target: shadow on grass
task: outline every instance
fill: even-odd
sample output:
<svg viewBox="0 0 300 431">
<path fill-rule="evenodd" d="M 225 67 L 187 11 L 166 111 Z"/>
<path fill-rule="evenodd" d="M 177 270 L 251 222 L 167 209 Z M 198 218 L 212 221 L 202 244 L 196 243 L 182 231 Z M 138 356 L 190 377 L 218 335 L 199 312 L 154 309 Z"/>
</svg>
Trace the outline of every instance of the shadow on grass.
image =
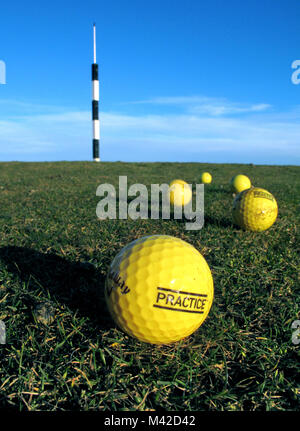
<svg viewBox="0 0 300 431">
<path fill-rule="evenodd" d="M 204 187 L 205 193 L 215 193 L 227 195 L 233 194 L 232 193 L 229 187 L 227 186 L 211 184 L 206 184 Z"/>
<path fill-rule="evenodd" d="M 228 219 L 225 217 L 217 218 L 209 215 L 205 215 L 204 222 L 204 226 L 207 225 L 212 225 L 220 227 L 228 228 L 229 227 L 234 227 L 232 220 Z"/>
<path fill-rule="evenodd" d="M 6 413 L 17 413 L 20 411 L 18 407 L 16 406 L 11 405 L 7 402 L 7 398 L 3 395 L 0 395 L 0 412 L 1 410 L 4 411 L 4 409 Z M 2 415 L 2 412 L 1 413 Z"/>
<path fill-rule="evenodd" d="M 104 291 L 104 277 L 92 264 L 76 262 L 71 262 L 53 253 L 45 254 L 28 248 L 13 246 L 0 247 L 0 260 L 5 264 L 8 271 L 13 274 L 22 282 L 26 283 L 26 291 L 24 299 L 30 306 L 34 306 L 36 301 L 48 299 L 48 291 L 50 295 L 50 300 L 54 298 L 60 303 L 65 305 L 73 311 L 77 311 L 82 315 L 90 318 L 101 327 L 112 327 L 112 322 L 109 313 L 105 304 Z"/>
<path fill-rule="evenodd" d="M 205 214 L 204 219 L 204 223 L 202 227 L 203 228 L 204 228 L 209 225 L 213 225 L 219 227 L 227 228 L 230 227 L 234 227 L 234 226 L 231 220 L 225 217 L 223 217 L 219 218 L 208 215 L 207 217 Z M 176 219 L 175 220 L 174 215 L 171 214 L 170 220 L 172 220 L 176 223 L 180 225 L 180 224 L 191 223 L 195 223 L 196 221 L 196 217 L 189 219 L 183 217 L 180 219 Z"/>
</svg>

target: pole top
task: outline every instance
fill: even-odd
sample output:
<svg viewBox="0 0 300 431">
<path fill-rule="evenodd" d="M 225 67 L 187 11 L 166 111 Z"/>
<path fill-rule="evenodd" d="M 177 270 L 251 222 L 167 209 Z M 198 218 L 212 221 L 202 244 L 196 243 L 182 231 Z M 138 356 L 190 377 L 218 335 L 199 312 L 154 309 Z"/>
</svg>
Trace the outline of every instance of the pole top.
<svg viewBox="0 0 300 431">
<path fill-rule="evenodd" d="M 94 63 L 96 63 L 96 25 L 97 24 L 93 23 L 93 51 Z"/>
</svg>

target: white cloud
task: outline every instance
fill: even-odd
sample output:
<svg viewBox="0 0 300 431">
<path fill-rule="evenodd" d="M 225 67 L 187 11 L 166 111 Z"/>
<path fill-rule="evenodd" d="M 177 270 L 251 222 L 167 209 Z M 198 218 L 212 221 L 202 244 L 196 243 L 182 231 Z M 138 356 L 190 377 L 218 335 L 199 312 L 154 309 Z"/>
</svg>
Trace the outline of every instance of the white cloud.
<svg viewBox="0 0 300 431">
<path fill-rule="evenodd" d="M 284 113 L 269 111 L 269 104 L 260 104 L 243 106 L 227 102 L 225 107 L 227 115 L 208 115 L 208 108 L 202 110 L 191 109 L 190 98 L 169 98 L 171 103 L 186 103 L 187 108 L 184 113 L 139 115 L 139 110 L 134 114 L 130 115 L 118 112 L 100 112 L 101 136 L 100 151 L 104 160 L 149 161 L 167 160 L 172 161 L 214 161 L 221 162 L 226 157 L 225 162 L 258 163 L 262 160 L 275 164 L 294 164 L 300 162 L 300 112 L 298 108 Z M 90 111 L 72 111 L 60 108 L 51 110 L 49 106 L 46 110 L 33 108 L 32 114 L 10 116 L 0 121 L 0 160 L 91 160 L 92 124 Z M 243 116 L 235 115 L 234 109 L 243 111 Z M 167 103 L 166 98 L 160 98 L 160 102 Z M 199 97 L 194 97 L 193 101 L 199 103 Z M 232 115 L 228 115 L 231 108 Z"/>
<path fill-rule="evenodd" d="M 217 100 L 221 100 L 219 99 L 215 99 L 203 96 L 173 96 L 169 97 L 156 97 L 148 99 L 136 101 L 129 102 L 129 103 L 136 104 L 141 104 L 172 105 L 189 105 L 194 104 L 205 103 L 209 101 Z"/>
<path fill-rule="evenodd" d="M 175 107 L 180 108 L 187 112 L 197 114 L 202 114 L 210 116 L 221 116 L 264 111 L 271 109 L 271 105 L 266 103 L 248 104 L 235 103 L 222 98 L 215 98 L 203 96 L 184 96 L 180 97 L 155 97 L 150 99 L 138 101 L 128 102 L 131 104 L 138 104 L 164 106 Z"/>
<path fill-rule="evenodd" d="M 67 157 L 72 157 L 76 151 L 80 150 L 81 143 L 88 140 L 89 136 L 89 129 L 91 114 L 87 112 L 64 112 L 60 109 L 61 112 L 41 114 L 35 114 L 36 110 L 34 107 L 32 114 L 10 116 L 4 120 L 0 120 L 0 160 L 16 159 L 24 160 L 28 157 L 36 156 L 37 159 L 50 157 L 53 160 L 56 156 L 61 157 L 64 152 Z M 26 103 L 26 108 L 30 107 Z M 67 150 L 72 152 L 68 154 Z"/>
</svg>

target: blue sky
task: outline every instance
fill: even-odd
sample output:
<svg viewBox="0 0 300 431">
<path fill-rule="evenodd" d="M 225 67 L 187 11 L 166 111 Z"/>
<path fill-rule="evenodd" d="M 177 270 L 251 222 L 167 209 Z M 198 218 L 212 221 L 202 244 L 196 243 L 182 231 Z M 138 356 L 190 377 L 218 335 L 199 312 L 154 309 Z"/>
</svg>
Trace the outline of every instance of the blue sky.
<svg viewBox="0 0 300 431">
<path fill-rule="evenodd" d="M 300 57 L 300 4 L 298 0 L 250 0 L 243 2 L 236 0 L 155 0 L 67 1 L 37 2 L 37 1 L 2 2 L 0 14 L 0 60 L 6 65 L 6 84 L 0 84 L 0 161 L 92 160 L 91 83 L 92 41 L 92 23 L 97 22 L 97 58 L 100 74 L 100 156 L 103 161 L 191 161 L 225 163 L 300 164 L 300 86 L 292 83 L 292 63 Z"/>
</svg>

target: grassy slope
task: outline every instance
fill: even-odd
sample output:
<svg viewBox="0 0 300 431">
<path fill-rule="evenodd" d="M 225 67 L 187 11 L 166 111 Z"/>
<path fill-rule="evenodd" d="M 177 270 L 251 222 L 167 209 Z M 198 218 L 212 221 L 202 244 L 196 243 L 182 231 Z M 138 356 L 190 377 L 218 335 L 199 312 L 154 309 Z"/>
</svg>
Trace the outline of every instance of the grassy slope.
<svg viewBox="0 0 300 431">
<path fill-rule="evenodd" d="M 300 405 L 300 372 L 299 360 L 300 346 L 292 343 L 292 322 L 299 318 L 299 303 L 299 218 L 300 167 L 160 163 L 61 163 L 0 163 L 0 317 L 7 326 L 7 344 L 1 346 L 0 369 L 0 406 L 4 408 L 42 410 L 64 409 L 137 410 L 298 410 Z M 191 337 L 173 345 L 156 347 L 132 339 L 117 329 L 109 317 L 103 299 L 103 282 L 109 264 L 120 248 L 135 238 L 153 233 L 162 233 L 181 237 L 195 246 L 205 257 L 212 270 L 215 286 L 215 299 L 207 320 Z M 168 183 L 175 178 L 182 178 L 191 183 L 199 182 L 200 173 L 206 169 L 213 174 L 213 183 L 205 188 L 205 225 L 201 231 L 187 231 L 181 221 L 98 221 L 95 211 L 99 198 L 95 195 L 98 184 L 107 182 L 118 186 L 118 175 L 128 175 L 128 183 Z M 264 233 L 244 232 L 231 225 L 232 195 L 229 191 L 228 182 L 236 172 L 248 174 L 255 185 L 266 188 L 275 195 L 279 206 L 279 216 L 274 226 Z M 33 311 L 37 303 L 46 299 L 55 307 L 56 315 L 53 323 L 45 325 L 35 319 Z"/>
</svg>

